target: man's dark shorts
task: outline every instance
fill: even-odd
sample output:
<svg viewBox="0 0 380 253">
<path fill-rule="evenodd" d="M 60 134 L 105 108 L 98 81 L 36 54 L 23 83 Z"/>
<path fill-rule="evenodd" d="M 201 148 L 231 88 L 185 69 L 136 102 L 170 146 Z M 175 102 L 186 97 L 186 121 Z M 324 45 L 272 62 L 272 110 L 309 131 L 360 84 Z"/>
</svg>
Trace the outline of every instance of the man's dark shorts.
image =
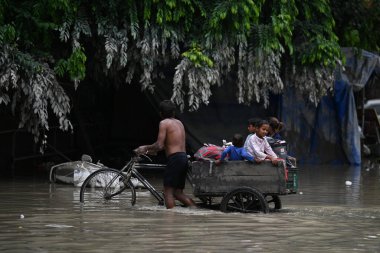
<svg viewBox="0 0 380 253">
<path fill-rule="evenodd" d="M 185 185 L 186 177 L 188 169 L 188 161 L 187 154 L 184 152 L 176 152 L 178 153 L 171 154 L 168 158 L 166 169 L 164 175 L 164 186 L 167 187 L 171 187 L 180 189 L 184 189 Z"/>
</svg>

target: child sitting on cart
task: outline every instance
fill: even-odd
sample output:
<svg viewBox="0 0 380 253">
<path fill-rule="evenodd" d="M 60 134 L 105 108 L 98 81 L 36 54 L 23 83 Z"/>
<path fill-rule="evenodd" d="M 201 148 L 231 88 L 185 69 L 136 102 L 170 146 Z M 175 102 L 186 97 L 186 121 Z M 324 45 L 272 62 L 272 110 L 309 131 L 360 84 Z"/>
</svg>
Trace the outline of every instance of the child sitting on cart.
<svg viewBox="0 0 380 253">
<path fill-rule="evenodd" d="M 240 134 L 234 134 L 232 141 L 233 145 L 228 147 L 223 151 L 220 159 L 214 162 L 218 165 L 224 161 L 227 156 L 229 161 L 236 160 L 247 160 L 252 162 L 256 160 L 255 159 L 252 155 L 248 154 L 246 150 L 243 146 L 243 136 Z"/>
<path fill-rule="evenodd" d="M 271 161 L 273 165 L 277 165 L 279 159 L 275 152 L 272 149 L 265 137 L 268 134 L 269 122 L 265 120 L 262 120 L 258 123 L 256 132 L 253 136 L 252 135 L 248 141 L 247 146 L 247 151 L 251 156 L 255 156 L 258 160 L 262 161 L 267 159 Z"/>
<path fill-rule="evenodd" d="M 281 137 L 280 132 L 283 128 L 284 124 L 281 122 L 275 117 L 270 117 L 268 121 L 269 123 L 268 133 L 267 136 L 272 138 L 276 140 L 283 140 L 282 135 Z"/>
<path fill-rule="evenodd" d="M 247 151 L 248 141 L 255 133 L 256 133 L 258 121 L 259 123 L 261 119 L 257 118 L 250 118 L 248 121 L 248 126 L 247 128 L 249 132 L 248 137 L 247 135 L 244 145 L 244 147 Z"/>
</svg>

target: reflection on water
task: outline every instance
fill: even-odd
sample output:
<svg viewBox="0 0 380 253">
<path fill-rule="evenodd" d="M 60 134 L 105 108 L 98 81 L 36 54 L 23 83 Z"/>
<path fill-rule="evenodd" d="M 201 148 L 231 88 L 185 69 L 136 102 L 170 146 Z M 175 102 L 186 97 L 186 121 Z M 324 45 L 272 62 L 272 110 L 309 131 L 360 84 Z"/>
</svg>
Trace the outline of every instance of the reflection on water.
<svg viewBox="0 0 380 253">
<path fill-rule="evenodd" d="M 68 185 L 50 184 L 44 181 L 22 180 L 2 181 L 0 187 L 1 204 L 0 209 L 0 252 L 147 252 L 151 251 L 166 252 L 302 252 L 380 252 L 380 167 L 371 165 L 360 168 L 348 167 L 306 166 L 301 169 L 299 193 L 281 197 L 283 209 L 269 214 L 258 214 L 222 213 L 217 210 L 203 209 L 196 210 L 180 207 L 168 211 L 162 206 L 157 205 L 157 200 L 145 191 L 137 191 L 137 204 L 133 207 L 122 207 L 95 205 L 80 205 L 79 200 L 79 189 Z M 151 182 L 159 189 L 161 184 L 160 178 L 151 178 Z M 352 181 L 352 186 L 346 186 L 345 181 Z M 187 187 L 186 192 L 191 193 L 191 189 Z"/>
</svg>

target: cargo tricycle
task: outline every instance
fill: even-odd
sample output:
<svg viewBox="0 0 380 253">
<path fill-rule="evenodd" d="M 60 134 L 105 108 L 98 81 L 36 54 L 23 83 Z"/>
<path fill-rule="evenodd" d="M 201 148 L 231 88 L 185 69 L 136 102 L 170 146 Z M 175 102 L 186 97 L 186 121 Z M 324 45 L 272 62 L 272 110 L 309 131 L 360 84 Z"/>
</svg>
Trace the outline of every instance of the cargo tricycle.
<svg viewBox="0 0 380 253">
<path fill-rule="evenodd" d="M 207 205 L 218 204 L 220 201 L 220 210 L 224 212 L 230 212 L 234 211 L 243 212 L 269 212 L 270 206 L 274 209 L 281 209 L 282 205 L 279 195 L 296 194 L 298 187 L 298 178 L 297 174 L 298 170 L 295 165 L 295 162 L 290 164 L 283 160 L 279 161 L 277 165 L 273 165 L 270 161 L 264 161 L 258 164 L 245 161 L 233 161 L 225 162 L 217 166 L 212 160 L 205 160 L 201 161 L 193 161 L 189 175 L 189 180 L 192 186 L 194 195 Z"/>
<path fill-rule="evenodd" d="M 297 168 L 285 168 L 284 162 L 282 161 L 275 165 L 265 161 L 259 164 L 242 161 L 232 161 L 224 163 L 218 166 L 211 160 L 197 161 L 189 162 L 190 167 L 188 175 L 188 180 L 191 184 L 194 196 L 198 198 L 206 205 L 220 204 L 220 210 L 224 212 L 230 212 L 234 211 L 243 212 L 268 212 L 271 204 L 275 210 L 282 207 L 279 195 L 283 195 L 296 193 L 298 185 L 297 172 Z M 162 192 L 157 191 L 136 169 L 146 167 L 146 164 L 141 164 L 141 157 L 132 157 L 130 161 L 120 170 L 104 167 L 90 174 L 82 184 L 80 194 L 80 201 L 85 204 L 89 202 L 95 202 L 104 204 L 121 205 L 134 205 L 136 201 L 136 194 L 135 190 L 136 184 L 132 183 L 132 179 L 138 179 L 152 194 L 162 206 L 164 200 Z"/>
</svg>

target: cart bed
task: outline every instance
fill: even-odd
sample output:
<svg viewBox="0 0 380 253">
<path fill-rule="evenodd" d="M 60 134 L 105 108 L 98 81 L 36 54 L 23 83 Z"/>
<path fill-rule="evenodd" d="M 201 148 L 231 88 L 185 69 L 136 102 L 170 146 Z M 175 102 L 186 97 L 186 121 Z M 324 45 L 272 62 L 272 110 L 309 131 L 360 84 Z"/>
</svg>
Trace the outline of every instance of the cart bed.
<svg viewBox="0 0 380 253">
<path fill-rule="evenodd" d="M 259 164 L 252 163 L 245 161 L 229 161 L 216 166 L 214 162 L 210 161 L 196 161 L 192 163 L 191 180 L 194 195 L 198 197 L 205 196 L 213 197 L 216 196 L 223 196 L 227 193 L 235 189 L 243 187 L 249 187 L 258 189 L 264 194 L 273 194 L 278 195 L 287 194 L 287 189 L 284 164 L 280 161 L 278 165 L 273 165 L 270 161 L 266 161 Z"/>
</svg>

